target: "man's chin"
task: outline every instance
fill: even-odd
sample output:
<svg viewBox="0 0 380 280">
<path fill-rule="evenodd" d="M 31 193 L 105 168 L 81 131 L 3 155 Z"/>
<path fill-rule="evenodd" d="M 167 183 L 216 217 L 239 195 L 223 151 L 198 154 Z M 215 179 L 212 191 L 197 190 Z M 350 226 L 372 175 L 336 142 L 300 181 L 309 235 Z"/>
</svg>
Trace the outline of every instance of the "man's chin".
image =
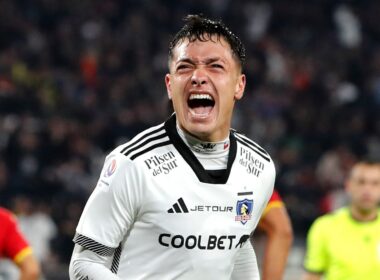
<svg viewBox="0 0 380 280">
<path fill-rule="evenodd" d="M 188 123 L 188 125 L 184 128 L 188 131 L 187 132 L 196 137 L 202 140 L 208 141 L 210 138 L 214 133 L 215 127 L 214 123 L 210 122 L 190 122 L 192 123 Z"/>
<path fill-rule="evenodd" d="M 359 211 L 364 215 L 370 214 L 371 213 L 375 210 L 377 209 L 377 205 L 373 203 L 361 203 L 358 207 Z"/>
</svg>

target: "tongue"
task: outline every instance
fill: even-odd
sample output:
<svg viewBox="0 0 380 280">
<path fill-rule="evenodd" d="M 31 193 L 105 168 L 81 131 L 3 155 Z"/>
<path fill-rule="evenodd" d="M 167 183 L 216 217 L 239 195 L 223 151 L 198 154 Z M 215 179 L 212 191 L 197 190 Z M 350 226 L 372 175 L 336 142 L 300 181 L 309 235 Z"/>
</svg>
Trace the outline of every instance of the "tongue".
<svg viewBox="0 0 380 280">
<path fill-rule="evenodd" d="M 196 114 L 199 115 L 206 115 L 210 113 L 212 109 L 212 106 L 198 106 L 193 108 L 192 107 L 192 111 Z"/>
</svg>

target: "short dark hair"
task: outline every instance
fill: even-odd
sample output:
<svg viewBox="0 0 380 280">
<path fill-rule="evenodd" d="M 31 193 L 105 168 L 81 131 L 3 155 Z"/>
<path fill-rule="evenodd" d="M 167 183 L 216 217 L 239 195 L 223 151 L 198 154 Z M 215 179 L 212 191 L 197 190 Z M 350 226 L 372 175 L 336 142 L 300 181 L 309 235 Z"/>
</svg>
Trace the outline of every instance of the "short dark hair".
<svg viewBox="0 0 380 280">
<path fill-rule="evenodd" d="M 185 24 L 179 32 L 174 36 L 169 45 L 169 62 L 173 56 L 173 50 L 177 45 L 180 42 L 187 39 L 191 42 L 198 40 L 203 42 L 211 40 L 213 35 L 216 35 L 219 41 L 221 36 L 228 42 L 231 48 L 233 54 L 237 59 L 242 69 L 245 61 L 245 48 L 240 39 L 231 31 L 220 21 L 215 21 L 202 16 L 203 15 L 188 15 L 184 18 Z"/>
</svg>

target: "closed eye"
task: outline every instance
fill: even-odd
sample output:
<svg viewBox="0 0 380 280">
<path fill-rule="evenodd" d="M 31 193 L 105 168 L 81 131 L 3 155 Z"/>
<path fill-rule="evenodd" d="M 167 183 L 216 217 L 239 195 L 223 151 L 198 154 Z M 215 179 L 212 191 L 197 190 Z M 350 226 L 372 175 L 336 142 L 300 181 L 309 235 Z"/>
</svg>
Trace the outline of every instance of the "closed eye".
<svg viewBox="0 0 380 280">
<path fill-rule="evenodd" d="M 213 63 L 211 66 L 214 68 L 219 68 L 223 69 L 224 68 L 223 65 L 217 63 Z"/>
<path fill-rule="evenodd" d="M 188 64 L 182 64 L 178 65 L 176 69 L 177 71 L 182 70 L 189 69 L 191 66 Z"/>
</svg>

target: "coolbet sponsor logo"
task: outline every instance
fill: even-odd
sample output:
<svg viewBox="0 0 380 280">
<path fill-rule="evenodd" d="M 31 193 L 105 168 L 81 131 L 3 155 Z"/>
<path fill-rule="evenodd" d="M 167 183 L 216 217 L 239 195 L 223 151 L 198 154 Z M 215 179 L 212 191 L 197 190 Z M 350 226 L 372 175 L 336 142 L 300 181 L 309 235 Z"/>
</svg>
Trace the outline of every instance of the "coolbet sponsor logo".
<svg viewBox="0 0 380 280">
<path fill-rule="evenodd" d="M 242 166 L 246 167 L 246 171 L 250 174 L 252 174 L 257 177 L 259 177 L 261 173 L 264 169 L 265 167 L 263 163 L 263 162 L 256 158 L 254 154 L 248 150 L 247 150 L 242 147 L 240 149 L 240 154 L 241 158 L 240 158 L 239 162 Z"/>
<path fill-rule="evenodd" d="M 236 210 L 237 216 L 235 217 L 235 221 L 239 221 L 244 225 L 249 220 L 251 220 L 252 216 L 253 204 L 253 200 L 245 199 L 243 200 L 239 200 L 237 201 Z"/>
<path fill-rule="evenodd" d="M 156 156 L 156 155 L 149 158 L 145 160 L 144 161 L 148 169 L 152 171 L 152 175 L 155 176 L 162 174 L 167 174 L 173 169 L 178 167 L 177 162 L 177 160 L 173 152 L 169 152 L 164 154 Z"/>
<path fill-rule="evenodd" d="M 181 248 L 191 249 L 210 250 L 230 250 L 239 246 L 241 247 L 248 239 L 250 235 L 243 235 L 239 238 L 235 235 L 223 235 L 219 236 L 213 235 L 206 236 L 200 235 L 190 235 L 186 236 L 180 235 L 174 235 L 167 233 L 163 233 L 159 235 L 158 240 L 159 244 L 165 247 L 169 247 L 178 249 Z"/>
</svg>

